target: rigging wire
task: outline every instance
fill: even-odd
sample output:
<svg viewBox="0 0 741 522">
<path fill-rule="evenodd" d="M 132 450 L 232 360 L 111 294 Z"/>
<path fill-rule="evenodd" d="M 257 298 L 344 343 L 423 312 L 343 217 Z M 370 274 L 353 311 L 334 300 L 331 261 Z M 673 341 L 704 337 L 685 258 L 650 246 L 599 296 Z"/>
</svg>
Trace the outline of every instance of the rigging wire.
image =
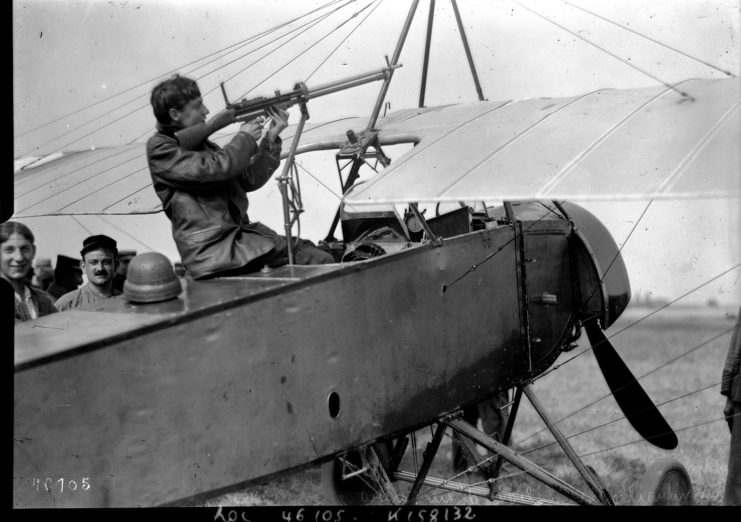
<svg viewBox="0 0 741 522">
<path fill-rule="evenodd" d="M 469 274 L 477 270 L 480 266 L 494 257 L 502 251 L 506 247 L 520 237 L 531 228 L 550 215 L 546 211 L 542 216 L 535 221 L 531 222 L 520 234 L 516 231 L 512 238 L 511 238 L 501 245 L 498 249 L 484 257 L 481 261 L 472 265 L 463 273 L 451 282 L 452 283 L 442 285 L 442 293 L 446 293 L 452 286 Z M 559 203 L 563 205 L 563 201 Z"/>
<path fill-rule="evenodd" d="M 684 56 L 700 63 L 725 74 L 734 78 L 735 75 L 730 72 L 698 58 L 650 37 L 623 25 L 617 23 L 605 17 L 579 6 L 563 0 L 563 3 L 580 10 L 600 19 L 652 42 Z"/>
<path fill-rule="evenodd" d="M 526 10 L 563 30 L 598 49 L 603 52 L 636 70 L 657 82 L 678 93 L 685 98 L 692 100 L 694 98 L 682 90 L 677 89 L 675 85 L 672 85 L 666 82 L 626 60 L 600 46 L 579 34 L 563 26 L 530 8 L 523 5 L 518 0 L 509 0 Z"/>
<path fill-rule="evenodd" d="M 732 327 L 708 339 L 679 355 L 671 359 L 649 371 L 637 377 L 636 380 L 640 380 L 673 363 L 682 358 L 707 345 L 721 337 L 733 331 L 733 327 Z M 554 422 L 558 424 L 566 420 L 583 411 L 589 407 L 611 396 L 613 393 L 608 393 L 600 397 L 559 419 Z M 544 429 L 541 429 L 519 441 L 521 443 L 544 431 Z M 617 389 L 621 390 L 626 386 L 623 386 Z"/>
<path fill-rule="evenodd" d="M 691 290 L 671 301 L 665 304 L 634 322 L 613 333 L 608 337 L 605 338 L 609 340 L 620 333 L 636 325 L 651 316 L 668 307 L 710 283 L 741 266 L 741 263 L 739 263 L 697 286 Z M 594 348 L 590 346 L 562 363 L 551 368 L 533 380 L 533 382 L 540 379 L 555 370 L 561 367 Z"/>
<path fill-rule="evenodd" d="M 328 14 L 333 14 L 343 7 L 355 2 L 357 0 L 350 0 L 330 13 L 322 16 L 316 19 L 315 23 L 308 28 L 293 37 L 279 46 L 277 47 L 279 48 L 285 45 L 289 42 L 313 27 L 325 19 L 330 15 Z M 361 12 L 369 7 L 373 3 L 371 2 L 364 7 L 359 11 L 350 16 L 349 18 L 340 24 L 337 28 L 341 27 L 343 25 L 359 14 Z M 267 56 L 270 54 L 268 53 L 237 73 L 228 79 L 231 79 L 244 72 L 248 68 Z M 138 189 L 133 193 L 128 195 L 120 199 L 107 207 L 106 209 L 114 205 L 123 201 L 144 189 Z M 328 33 L 319 40 L 307 48 L 304 52 L 309 50 L 322 40 L 332 33 Z M 259 85 L 278 72 L 280 69 L 276 71 L 252 88 L 248 93 Z M 131 176 L 146 169 L 146 167 L 134 172 L 124 177 Z M 125 165 L 125 164 L 135 160 L 129 160 L 118 165 L 118 167 Z M 303 54 L 302 52 L 292 60 L 286 63 L 286 65 L 294 60 Z M 84 196 L 72 203 L 74 203 L 92 194 L 91 193 Z M 205 93 L 208 94 L 217 88 L 215 88 Z M 140 139 L 142 135 L 134 140 Z M 101 189 L 97 189 L 94 193 Z M 246 96 L 246 92 L 243 96 Z"/>
<path fill-rule="evenodd" d="M 332 33 L 351 21 L 355 17 L 370 7 L 375 0 L 371 0 L 366 6 L 352 14 L 349 18 L 339 24 L 332 30 L 328 32 L 315 42 L 306 48 L 282 66 L 278 68 L 239 97 L 245 97 L 252 91 L 279 72 L 286 66 L 290 64 L 302 56 L 321 42 L 332 35 Z"/>
<path fill-rule="evenodd" d="M 142 245 L 154 253 L 158 250 L 143 241 L 143 240 L 139 238 L 134 236 L 121 227 L 117 225 L 109 220 L 105 219 L 102 215 L 96 215 L 96 217 L 108 225 L 114 228 L 132 239 L 137 243 Z"/>
<path fill-rule="evenodd" d="M 62 149 L 81 140 L 130 116 L 142 110 L 149 108 L 150 104 L 148 102 L 128 112 L 119 118 L 113 120 L 93 130 L 66 143 L 58 148 Z M 140 96 L 135 99 L 120 105 L 106 112 L 99 116 L 87 121 L 80 125 L 80 129 L 99 120 L 101 117 L 106 116 L 126 105 L 131 104 L 142 96 Z M 262 48 L 297 30 L 295 29 L 286 34 L 238 57 L 227 64 L 227 65 L 245 57 Z M 318 17 L 317 21 L 310 28 L 315 26 L 321 21 L 335 12 L 345 6 L 341 6 L 329 13 Z M 43 147 L 60 139 L 63 135 L 54 138 L 37 146 L 37 149 Z M 270 54 L 270 52 L 244 68 L 239 74 L 244 71 Z M 143 134 L 133 139 L 127 144 L 132 144 L 148 134 L 149 130 Z M 302 31 L 276 48 L 279 48 L 297 37 L 305 31 Z M 200 79 L 220 69 L 218 66 L 217 68 L 197 78 Z M 215 87 L 204 93 L 204 96 L 209 94 L 219 87 Z M 348 0 L 347 5 L 358 0 Z M 211 63 L 217 61 L 213 60 Z"/>
<path fill-rule="evenodd" d="M 598 282 L 594 286 L 590 295 L 584 302 L 585 303 L 589 302 L 603 282 L 615 262 L 620 256 L 623 249 L 627 244 L 628 241 L 638 226 L 654 200 L 650 200 L 638 218 L 615 255 L 604 272 L 604 273 Z"/>
<path fill-rule="evenodd" d="M 355 0 L 347 0 L 343 5 L 336 8 L 332 11 L 324 14 L 314 19 L 275 39 L 270 41 L 251 51 L 242 55 L 235 59 L 220 66 L 221 67 L 234 63 L 258 50 L 260 50 L 294 32 L 298 32 L 287 40 L 276 47 L 250 63 L 234 74 L 226 78 L 222 83 L 229 81 L 240 75 L 264 59 L 271 56 L 274 52 L 290 43 L 301 35 L 313 28 L 333 14 L 352 3 L 358 2 Z M 131 143 L 135 142 L 146 136 L 149 130 L 128 142 Z M 203 93 L 204 97 L 212 93 L 220 87 L 218 85 Z M 305 28 L 299 32 L 297 30 Z M 254 90 L 255 86 L 249 91 Z M 240 96 L 242 98 L 247 94 Z"/>
<path fill-rule="evenodd" d="M 474 464 L 462 472 L 449 477 L 443 480 L 443 485 L 453 481 L 460 476 L 486 464 L 499 456 L 495 452 Z M 519 469 L 507 475 L 502 475 L 466 485 L 470 487 L 494 483 L 508 478 L 512 478 L 528 472 Z M 657 404 L 657 406 L 663 406 L 675 401 L 707 390 L 720 385 L 720 381 L 712 384 L 704 386 L 696 390 L 679 396 Z M 604 423 L 564 437 L 569 440 L 581 435 L 591 432 L 626 418 L 624 415 Z M 645 439 L 641 438 L 630 442 L 621 444 L 589 453 L 579 455 L 579 458 L 641 442 L 645 442 Z M 556 440 L 541 446 L 518 453 L 522 456 L 531 454 L 552 446 L 558 444 Z M 708 424 L 721 420 L 725 420 L 723 417 L 719 419 L 713 419 L 676 429 L 675 432 L 678 432 Z M 439 492 L 435 493 L 429 492 L 425 496 L 429 498 L 440 496 L 446 492 Z M 528 438 L 519 441 L 515 444 L 520 445 Z M 452 435 L 449 435 L 446 431 L 446 436 L 452 439 Z M 541 465 L 544 469 L 548 469 L 548 466 Z M 509 464 L 506 460 L 503 464 Z"/>
<path fill-rule="evenodd" d="M 168 74 L 172 74 L 183 68 L 225 51 L 231 47 L 239 46 L 227 53 L 211 60 L 186 73 L 190 74 L 208 65 L 265 36 L 312 14 L 316 11 L 343 0 L 332 0 L 332 1 L 301 16 L 242 41 L 195 60 L 177 69 L 173 69 Z M 70 113 L 25 133 L 20 136 L 41 128 L 109 100 L 134 89 L 150 83 L 156 79 L 152 79 L 125 90 L 117 94 L 108 97 L 84 108 Z M 117 106 L 83 123 L 78 125 L 78 130 L 100 119 L 129 104 L 133 104 L 137 100 L 150 94 L 147 92 Z M 226 64 L 230 64 L 297 30 L 297 28 L 257 48 L 242 55 Z M 148 103 L 126 114 L 114 121 L 118 121 L 135 113 L 144 108 L 148 107 Z M 43 147 L 61 138 L 65 134 L 62 134 L 33 148 L 37 149 Z M 63 148 L 92 134 L 106 125 L 80 137 L 62 146 Z M 197 77 L 196 79 L 201 79 L 219 70 L 220 66 Z M 29 154 L 33 149 L 21 154 L 21 156 Z"/>
<path fill-rule="evenodd" d="M 343 7 L 355 2 L 357 0 L 348 0 L 347 2 L 329 13 L 321 16 L 316 19 L 315 20 L 313 24 L 310 28 L 313 27 L 320 22 L 327 18 L 329 15 L 333 14 Z M 114 120 L 114 121 L 108 123 L 108 124 L 104 125 L 98 129 L 93 131 L 70 142 L 67 145 L 74 143 L 79 140 L 96 132 L 102 128 L 106 127 L 118 120 Z M 134 158 L 127 160 L 120 163 L 111 167 L 102 172 L 104 172 L 115 168 L 122 167 L 128 163 L 132 162 L 137 160 L 137 158 Z M 123 179 L 129 177 L 144 170 L 146 170 L 146 166 L 145 168 L 139 169 L 129 174 L 123 178 L 120 179 Z M 297 35 L 293 38 L 282 44 L 277 48 L 279 48 L 286 44 L 297 37 L 299 35 L 309 29 L 304 29 L 306 30 L 302 31 Z M 98 189 L 89 194 L 86 195 L 81 198 L 80 198 L 73 202 L 74 203 L 75 203 L 94 193 L 99 191 L 101 189 Z M 117 202 L 119 202 L 124 200 L 140 191 L 142 189 L 138 189 L 133 194 L 129 194 Z M 132 112 L 128 113 L 126 116 L 130 115 L 146 107 L 147 107 L 147 105 L 143 105 L 145 106 L 140 107 Z M 240 74 L 253 65 L 258 61 L 260 60 L 257 60 L 251 64 L 246 68 L 242 69 L 239 74 Z M 136 138 L 130 143 L 128 144 L 131 144 L 146 135 L 146 133 Z M 215 88 L 205 93 L 208 94 L 213 91 L 217 88 Z M 98 175 L 102 173 L 101 172 L 97 173 L 93 176 L 93 177 Z M 71 174 L 78 171 L 72 171 L 74 172 L 70 172 L 70 175 Z M 261 59 L 269 55 L 264 55 Z M 108 205 L 110 206 L 105 208 L 108 208 L 113 205 Z M 261 48 L 265 46 L 260 47 Z M 249 54 L 251 53 L 246 53 Z M 247 55 L 242 55 L 245 56 Z M 149 132 L 148 130 L 147 133 Z"/>
<path fill-rule="evenodd" d="M 646 442 L 643 438 L 635 440 L 629 442 L 614 446 L 579 455 L 580 459 L 581 458 L 589 456 L 634 444 L 642 442 Z M 717 418 L 676 429 L 674 432 L 679 432 L 709 424 L 723 420 L 724 421 L 726 420 L 724 416 L 720 418 Z"/>
<path fill-rule="evenodd" d="M 72 215 L 73 216 L 69 216 L 84 230 L 85 230 L 88 235 L 92 235 L 93 234 L 88 228 L 83 225 L 81 221 L 76 218 L 76 216 Z"/>
<path fill-rule="evenodd" d="M 339 200 L 343 198 L 329 187 L 316 176 L 309 171 L 304 167 L 302 163 L 296 161 L 295 164 L 297 165 L 320 185 L 333 195 L 333 196 Z"/>
<path fill-rule="evenodd" d="M 258 34 L 230 45 L 187 63 L 169 71 L 165 75 L 173 74 L 182 69 L 189 67 L 194 64 L 218 54 L 222 53 L 233 47 L 239 48 L 258 39 L 263 36 L 280 29 L 330 5 L 343 0 L 331 0 L 331 1 L 306 13 L 284 23 Z M 18 134 L 15 138 L 18 138 L 74 115 L 101 104 L 143 86 L 147 85 L 156 79 L 147 80 L 106 97 L 98 101 L 63 115 L 57 118 Z M 204 64 L 193 70 L 204 66 Z"/>
<path fill-rule="evenodd" d="M 677 400 L 685 398 L 707 390 L 720 385 L 720 381 L 712 384 L 704 386 L 698 389 L 660 403 L 656 404 L 657 407 L 663 406 Z M 567 439 L 575 438 L 576 437 L 604 427 L 627 418 L 623 414 L 602 424 L 597 425 L 579 432 L 564 437 Z M 557 441 L 553 441 L 542 446 L 528 450 L 520 454 L 525 455 L 539 451 L 558 443 Z M 524 441 L 529 439 L 533 435 L 517 442 L 521 445 Z M 639 414 L 647 410 L 639 410 Z M 543 430 L 536 433 L 541 433 Z"/>
<path fill-rule="evenodd" d="M 362 24 L 364 24 L 368 17 L 382 4 L 384 0 L 374 0 L 377 2 L 375 7 L 368 13 L 366 15 L 340 42 L 325 58 L 305 79 L 307 81 L 317 72 L 342 45 Z"/>
</svg>

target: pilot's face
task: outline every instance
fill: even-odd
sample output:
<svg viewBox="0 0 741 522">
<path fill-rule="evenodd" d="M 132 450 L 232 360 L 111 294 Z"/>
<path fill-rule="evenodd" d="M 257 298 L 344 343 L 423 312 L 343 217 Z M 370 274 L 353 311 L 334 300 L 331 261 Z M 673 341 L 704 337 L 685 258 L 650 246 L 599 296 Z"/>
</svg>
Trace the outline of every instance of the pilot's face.
<svg viewBox="0 0 741 522">
<path fill-rule="evenodd" d="M 205 121 L 205 117 L 209 114 L 209 111 L 203 103 L 202 97 L 200 96 L 192 100 L 191 100 L 184 106 L 182 110 L 174 109 L 170 109 L 170 116 L 173 122 L 183 128 L 189 127 Z"/>
<path fill-rule="evenodd" d="M 88 280 L 91 284 L 98 286 L 105 286 L 112 280 L 115 273 L 116 261 L 112 252 L 104 249 L 96 249 L 85 253 L 83 261 L 81 263 L 82 268 L 85 272 Z"/>
<path fill-rule="evenodd" d="M 12 233 L 8 239 L 0 245 L 0 269 L 3 275 L 10 280 L 23 281 L 32 269 L 32 263 L 35 253 L 35 246 L 26 238 L 22 235 L 17 233 Z"/>
</svg>

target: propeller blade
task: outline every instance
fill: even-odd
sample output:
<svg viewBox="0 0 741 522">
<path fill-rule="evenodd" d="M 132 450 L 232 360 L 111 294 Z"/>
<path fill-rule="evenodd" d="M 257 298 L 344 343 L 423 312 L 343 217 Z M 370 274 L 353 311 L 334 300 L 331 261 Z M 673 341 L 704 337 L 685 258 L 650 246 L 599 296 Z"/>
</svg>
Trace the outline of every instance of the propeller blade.
<svg viewBox="0 0 741 522">
<path fill-rule="evenodd" d="M 627 419 L 640 435 L 653 444 L 663 449 L 674 449 L 678 443 L 677 436 L 608 340 L 596 320 L 585 323 L 585 328 L 599 366 L 612 393 Z"/>
</svg>

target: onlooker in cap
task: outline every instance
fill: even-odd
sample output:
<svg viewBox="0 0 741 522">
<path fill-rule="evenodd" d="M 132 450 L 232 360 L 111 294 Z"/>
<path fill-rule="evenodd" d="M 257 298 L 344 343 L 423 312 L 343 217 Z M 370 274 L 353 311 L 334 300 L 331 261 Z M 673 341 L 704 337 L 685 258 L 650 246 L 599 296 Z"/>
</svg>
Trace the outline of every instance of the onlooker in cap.
<svg viewBox="0 0 741 522">
<path fill-rule="evenodd" d="M 106 235 L 96 235 L 88 237 L 84 240 L 81 252 L 81 268 L 85 271 L 88 281 L 85 285 L 62 296 L 56 303 L 57 308 L 61 311 L 79 307 L 85 305 L 95 303 L 122 294 L 113 287 L 113 279 L 118 263 L 118 255 L 116 241 Z"/>
<path fill-rule="evenodd" d="M 80 267 L 81 260 L 62 255 L 58 255 L 54 273 L 54 281 L 46 291 L 56 300 L 66 293 L 78 288 L 83 283 L 82 271 Z"/>
<path fill-rule="evenodd" d="M 46 291 L 52 283 L 54 279 L 54 272 L 51 263 L 51 259 L 47 258 L 38 258 L 34 270 L 34 275 L 32 281 L 33 286 L 42 290 Z"/>
<path fill-rule="evenodd" d="M 14 290 L 15 298 L 15 318 L 22 321 L 34 319 L 57 311 L 53 303 L 53 298 L 45 292 L 26 284 L 33 268 L 32 264 L 35 253 L 34 236 L 28 227 L 19 222 L 9 221 L 0 225 L 0 276 L 11 284 Z"/>
<path fill-rule="evenodd" d="M 134 250 L 120 250 L 118 253 L 119 264 L 115 274 L 113 284 L 114 288 L 120 292 L 123 292 L 123 285 L 125 281 L 129 263 L 138 253 Z"/>
</svg>

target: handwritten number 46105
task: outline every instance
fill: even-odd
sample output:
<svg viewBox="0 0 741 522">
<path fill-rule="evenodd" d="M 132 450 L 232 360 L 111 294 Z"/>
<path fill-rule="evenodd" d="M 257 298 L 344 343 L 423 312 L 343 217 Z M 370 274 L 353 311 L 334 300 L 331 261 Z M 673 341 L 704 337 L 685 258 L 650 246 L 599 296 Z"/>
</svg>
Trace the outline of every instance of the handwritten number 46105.
<svg viewBox="0 0 741 522">
<path fill-rule="evenodd" d="M 60 493 L 77 491 L 85 491 L 89 490 L 91 486 L 89 477 L 83 477 L 79 483 L 73 479 L 67 480 L 60 478 L 56 480 L 48 477 L 42 481 L 40 478 L 34 478 L 32 482 L 32 487 L 35 487 L 37 491 L 41 491 L 42 489 L 47 492 L 58 489 Z"/>
</svg>

